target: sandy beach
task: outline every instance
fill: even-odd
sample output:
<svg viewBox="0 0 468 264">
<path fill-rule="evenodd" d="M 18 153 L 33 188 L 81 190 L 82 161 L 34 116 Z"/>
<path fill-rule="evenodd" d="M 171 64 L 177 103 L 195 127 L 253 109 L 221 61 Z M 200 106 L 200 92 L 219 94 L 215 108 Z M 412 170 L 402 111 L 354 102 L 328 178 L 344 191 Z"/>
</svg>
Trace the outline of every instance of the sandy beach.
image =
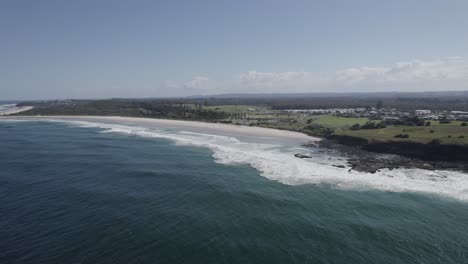
<svg viewBox="0 0 468 264">
<path fill-rule="evenodd" d="M 233 133 L 247 136 L 266 137 L 273 137 L 294 139 L 306 141 L 319 141 L 319 138 L 309 136 L 303 133 L 291 131 L 268 128 L 246 126 L 227 124 L 202 122 L 198 121 L 171 120 L 165 119 L 142 118 L 136 117 L 104 116 L 16 116 L 14 117 L 1 117 L 1 119 L 30 120 L 68 120 L 100 122 L 131 123 L 146 125 L 151 125 L 178 128 L 196 128 L 207 132 Z"/>
</svg>

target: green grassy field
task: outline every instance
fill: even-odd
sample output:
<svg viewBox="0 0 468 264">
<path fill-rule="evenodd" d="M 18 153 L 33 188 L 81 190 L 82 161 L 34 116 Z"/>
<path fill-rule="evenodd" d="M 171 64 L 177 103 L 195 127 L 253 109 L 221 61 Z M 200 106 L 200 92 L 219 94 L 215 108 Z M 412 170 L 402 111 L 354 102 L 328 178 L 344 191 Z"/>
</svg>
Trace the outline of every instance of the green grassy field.
<svg viewBox="0 0 468 264">
<path fill-rule="evenodd" d="M 360 137 L 377 141 L 410 141 L 422 143 L 428 143 L 435 139 L 439 139 L 441 143 L 450 144 L 468 144 L 468 128 L 459 126 L 442 126 L 426 127 L 404 126 L 392 126 L 381 129 L 355 130 L 357 131 L 342 129 L 336 130 L 334 134 L 341 135 L 346 135 Z M 398 134 L 408 134 L 410 138 L 394 138 Z"/>
<path fill-rule="evenodd" d="M 334 134 L 339 135 L 345 135 L 359 137 L 376 141 L 407 141 L 423 143 L 428 143 L 435 139 L 439 140 L 445 144 L 468 144 L 468 127 L 463 127 L 460 121 L 454 121 L 448 124 L 441 124 L 437 121 L 432 121 L 430 126 L 390 126 L 380 129 L 372 129 L 350 130 L 349 127 L 354 124 L 358 123 L 362 125 L 368 121 L 366 118 L 348 118 L 331 116 L 327 116 L 315 120 L 314 123 L 320 124 L 335 130 Z M 396 138 L 394 137 L 399 134 L 408 134 L 410 138 Z"/>
<path fill-rule="evenodd" d="M 217 106 L 206 106 L 206 109 L 220 111 L 228 112 L 247 113 L 252 112 L 248 110 L 250 109 L 249 108 L 257 109 L 261 109 L 258 107 L 246 105 L 219 105 Z"/>
<path fill-rule="evenodd" d="M 370 119 L 366 118 L 353 118 L 339 117 L 328 115 L 320 117 L 312 122 L 326 127 L 335 128 L 343 128 L 349 126 L 351 126 L 357 123 L 361 125 L 365 124 Z"/>
<path fill-rule="evenodd" d="M 448 124 L 440 124 L 439 121 L 430 121 L 432 126 L 390 126 L 380 129 L 370 129 L 350 130 L 350 127 L 355 124 L 363 125 L 370 120 L 367 118 L 355 118 L 339 117 L 331 115 L 315 116 L 288 113 L 266 109 L 257 106 L 241 105 L 222 105 L 218 106 L 207 106 L 208 109 L 219 111 L 243 113 L 247 114 L 247 119 L 253 122 L 252 125 L 269 127 L 288 130 L 301 131 L 312 134 L 321 130 L 310 130 L 306 128 L 311 125 L 319 125 L 323 127 L 332 129 L 336 135 L 344 135 L 353 136 L 375 141 L 406 141 L 422 143 L 428 143 L 437 138 L 442 144 L 468 144 L 468 127 L 461 127 L 461 121 L 453 121 Z M 408 134 L 410 138 L 394 138 L 399 134 Z M 256 109 L 256 111 L 248 110 L 250 109 Z M 380 121 L 372 121 L 377 123 Z"/>
<path fill-rule="evenodd" d="M 428 121 L 431 122 L 431 126 L 461 126 L 462 121 L 451 121 L 451 123 L 447 124 L 440 124 L 440 122 L 438 121 Z"/>
</svg>

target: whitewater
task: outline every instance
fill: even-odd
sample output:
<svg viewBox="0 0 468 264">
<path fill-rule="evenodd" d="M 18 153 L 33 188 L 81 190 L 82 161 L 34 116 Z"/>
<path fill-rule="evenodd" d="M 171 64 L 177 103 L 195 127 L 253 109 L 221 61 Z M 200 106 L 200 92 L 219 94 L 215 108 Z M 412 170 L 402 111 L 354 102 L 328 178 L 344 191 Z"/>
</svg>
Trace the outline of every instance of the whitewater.
<svg viewBox="0 0 468 264">
<path fill-rule="evenodd" d="M 4 122 L 27 122 L 34 121 L 63 123 L 73 127 L 100 129 L 100 133 L 115 133 L 146 138 L 168 139 L 176 145 L 193 146 L 211 149 L 214 161 L 221 164 L 229 165 L 246 164 L 260 172 L 261 176 L 288 185 L 299 185 L 306 184 L 325 185 L 344 190 L 367 190 L 372 189 L 393 192 L 413 192 L 448 197 L 463 201 L 468 201 L 468 174 L 454 171 L 432 171 L 420 169 L 383 169 L 374 174 L 350 170 L 346 161 L 346 157 L 317 147 L 303 147 L 301 144 L 320 140 L 300 133 L 287 131 L 198 122 L 136 118 L 110 117 L 39 117 L 5 118 L 0 119 Z M 300 159 L 293 156 L 297 153 L 310 155 L 311 159 Z M 342 164 L 344 168 L 335 167 Z"/>
</svg>

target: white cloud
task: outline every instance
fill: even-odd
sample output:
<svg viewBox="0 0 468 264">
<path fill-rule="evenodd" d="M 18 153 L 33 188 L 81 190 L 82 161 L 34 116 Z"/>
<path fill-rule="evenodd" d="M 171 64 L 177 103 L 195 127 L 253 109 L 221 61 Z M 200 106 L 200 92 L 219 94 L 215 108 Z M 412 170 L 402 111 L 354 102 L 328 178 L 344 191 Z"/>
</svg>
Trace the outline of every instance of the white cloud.
<svg viewBox="0 0 468 264">
<path fill-rule="evenodd" d="M 179 82 L 181 81 L 176 81 L 166 80 L 164 84 L 165 87 L 174 91 L 174 90 L 178 90 L 179 92 L 183 90 L 189 90 L 193 92 L 196 91 L 201 91 L 209 89 L 210 85 L 210 80 L 208 77 L 204 76 L 195 76 L 191 79 L 187 81 L 185 81 Z"/>
<path fill-rule="evenodd" d="M 365 82 L 388 83 L 406 83 L 432 81 L 438 81 L 464 79 L 468 77 L 468 64 L 460 57 L 451 57 L 449 58 L 429 61 L 415 60 L 404 62 L 400 62 L 388 67 L 369 67 L 351 68 L 340 71 L 336 73 L 336 79 L 340 81 L 349 82 L 353 83 L 367 81 Z"/>
<path fill-rule="evenodd" d="M 240 78 L 241 82 L 249 84 L 252 83 L 265 84 L 269 84 L 279 82 L 297 81 L 306 77 L 307 73 L 303 72 L 259 72 L 254 70 L 243 74 L 241 74 Z"/>
<path fill-rule="evenodd" d="M 292 92 L 301 91 L 305 92 L 310 91 L 336 91 L 341 90 L 346 87 L 353 87 L 357 89 L 384 89 L 405 90 L 406 88 L 415 89 L 427 87 L 427 89 L 452 89 L 454 88 L 442 86 L 446 84 L 458 84 L 458 88 L 468 84 L 468 64 L 462 57 L 451 57 L 447 58 L 434 60 L 416 60 L 400 62 L 387 66 L 373 66 L 353 67 L 333 72 L 313 72 L 297 71 L 275 72 L 263 72 L 254 70 L 241 74 L 235 87 L 242 89 L 246 87 L 257 89 L 257 92 L 262 92 L 275 91 L 282 92 L 287 91 Z"/>
<path fill-rule="evenodd" d="M 381 67 L 361 67 L 359 68 L 350 68 L 340 71 L 335 74 L 335 80 L 341 82 L 345 82 L 343 83 L 349 82 L 353 83 L 362 81 L 366 80 L 375 79 L 381 78 L 385 73 L 388 69 Z"/>
<path fill-rule="evenodd" d="M 468 63 L 460 56 L 434 60 L 414 60 L 395 63 L 391 65 L 353 67 L 337 71 L 323 72 L 292 71 L 272 72 L 252 70 L 241 74 L 230 80 L 213 80 L 203 75 L 197 75 L 186 81 L 166 81 L 165 87 L 175 94 L 200 94 L 239 93 L 255 93 L 282 92 L 286 93 L 301 92 L 329 92 L 362 91 L 410 91 L 451 90 L 466 90 L 468 86 Z"/>
<path fill-rule="evenodd" d="M 236 83 L 231 86 L 237 87 L 246 92 L 300 92 L 307 88 L 320 86 L 324 84 L 324 79 L 322 75 L 318 73 L 299 71 L 277 72 L 262 72 L 253 70 L 240 75 Z"/>
<path fill-rule="evenodd" d="M 194 76 L 191 80 L 184 83 L 183 86 L 186 89 L 192 89 L 196 90 L 201 89 L 206 89 L 207 82 L 209 81 L 209 78 L 205 76 Z"/>
</svg>

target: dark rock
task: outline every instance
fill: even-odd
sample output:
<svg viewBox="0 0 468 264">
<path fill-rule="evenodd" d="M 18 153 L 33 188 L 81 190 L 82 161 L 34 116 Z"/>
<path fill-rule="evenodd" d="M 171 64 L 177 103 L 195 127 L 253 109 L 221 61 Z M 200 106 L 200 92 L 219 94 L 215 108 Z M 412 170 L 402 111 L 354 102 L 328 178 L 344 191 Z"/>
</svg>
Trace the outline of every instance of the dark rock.
<svg viewBox="0 0 468 264">
<path fill-rule="evenodd" d="M 415 158 L 428 161 L 445 161 L 452 162 L 456 161 L 461 162 L 468 162 L 468 145 L 433 144 L 426 144 L 411 142 L 372 142 L 362 146 L 363 149 L 371 152 L 395 154 L 405 156 L 411 158 Z"/>
<path fill-rule="evenodd" d="M 342 165 L 333 165 L 334 167 L 341 168 L 346 168 L 346 166 Z"/>
<path fill-rule="evenodd" d="M 306 158 L 311 158 L 311 156 L 303 154 L 298 153 L 294 155 L 294 156 L 298 158 L 303 158 L 301 159 Z"/>
<path fill-rule="evenodd" d="M 428 156 L 437 158 L 435 160 L 427 159 L 417 155 L 410 157 L 410 155 L 398 155 L 400 151 L 385 151 L 387 147 L 394 143 L 385 144 L 384 150 L 380 148 L 372 149 L 375 151 L 368 151 L 362 146 L 352 146 L 340 144 L 333 140 L 325 139 L 319 142 L 319 147 L 325 149 L 329 152 L 339 156 L 341 155 L 345 157 L 351 170 L 364 172 L 375 173 L 383 169 L 387 169 L 391 170 L 401 168 L 417 168 L 429 170 L 452 170 L 468 172 L 468 163 L 465 158 L 467 154 L 460 155 L 460 147 L 448 147 L 442 151 L 446 154 L 448 149 L 452 150 L 456 149 L 455 153 L 460 156 L 452 160 L 437 160 L 438 157 L 432 151 L 428 151 Z M 392 146 L 398 145 L 398 150 L 402 149 L 415 147 L 416 149 L 405 151 L 415 153 L 421 153 L 425 150 L 424 147 L 417 149 L 425 144 L 414 145 L 410 143 L 402 145 L 396 144 Z M 377 146 L 373 143 L 369 142 L 367 146 Z M 390 154 L 385 154 L 385 152 L 390 152 Z M 383 145 L 378 144 L 381 148 Z"/>
</svg>

